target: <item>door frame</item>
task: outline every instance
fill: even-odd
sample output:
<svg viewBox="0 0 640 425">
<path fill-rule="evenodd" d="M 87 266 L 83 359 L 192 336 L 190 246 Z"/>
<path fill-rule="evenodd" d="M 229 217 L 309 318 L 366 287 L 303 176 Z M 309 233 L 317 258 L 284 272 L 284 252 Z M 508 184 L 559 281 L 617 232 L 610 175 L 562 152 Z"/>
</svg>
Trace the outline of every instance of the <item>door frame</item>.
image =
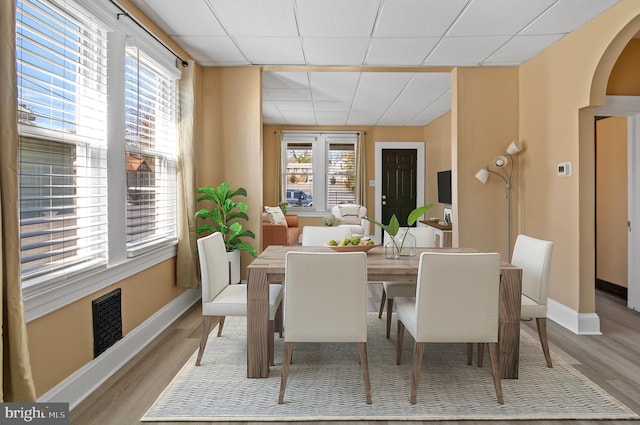
<svg viewBox="0 0 640 425">
<path fill-rule="evenodd" d="M 425 181 L 425 142 L 375 142 L 375 173 L 374 210 L 374 217 L 376 221 L 380 222 L 382 218 L 382 207 L 380 201 L 382 194 L 382 151 L 385 149 L 408 149 L 416 151 L 417 164 L 416 177 L 416 204 L 418 207 L 424 205 Z M 379 226 L 374 226 L 374 238 L 378 244 L 382 239 L 382 231 Z"/>
<path fill-rule="evenodd" d="M 636 311 L 640 311 L 640 265 L 636 260 L 640 255 L 640 207 L 640 96 L 607 96 L 605 105 L 596 109 L 595 116 L 627 116 L 627 150 L 628 172 L 628 219 L 631 224 L 628 239 L 628 276 L 627 307 Z"/>
</svg>

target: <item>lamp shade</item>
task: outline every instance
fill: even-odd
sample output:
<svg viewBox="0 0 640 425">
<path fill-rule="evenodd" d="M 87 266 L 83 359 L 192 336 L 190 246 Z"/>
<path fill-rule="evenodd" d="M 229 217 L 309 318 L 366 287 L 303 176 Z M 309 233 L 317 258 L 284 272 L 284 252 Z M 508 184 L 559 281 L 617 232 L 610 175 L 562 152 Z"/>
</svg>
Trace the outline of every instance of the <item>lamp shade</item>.
<svg viewBox="0 0 640 425">
<path fill-rule="evenodd" d="M 493 161 L 493 163 L 497 168 L 501 168 L 505 167 L 508 163 L 508 161 L 507 157 L 503 156 L 496 156 Z"/>
<path fill-rule="evenodd" d="M 475 174 L 475 178 L 479 180 L 481 183 L 486 184 L 487 181 L 489 176 L 489 172 L 488 167 L 485 167 L 481 169 Z"/>
<path fill-rule="evenodd" d="M 507 148 L 506 153 L 509 155 L 513 155 L 518 153 L 522 150 L 522 146 L 520 142 L 518 141 L 512 141 L 508 147 Z"/>
</svg>

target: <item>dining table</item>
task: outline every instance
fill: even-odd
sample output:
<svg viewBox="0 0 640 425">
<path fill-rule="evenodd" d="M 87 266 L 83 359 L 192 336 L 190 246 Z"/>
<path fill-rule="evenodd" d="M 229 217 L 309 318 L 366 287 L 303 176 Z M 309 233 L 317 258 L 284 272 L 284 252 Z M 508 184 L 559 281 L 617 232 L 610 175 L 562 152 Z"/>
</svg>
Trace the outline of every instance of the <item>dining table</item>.
<svg viewBox="0 0 640 425">
<path fill-rule="evenodd" d="M 267 378 L 269 373 L 268 338 L 274 338 L 268 332 L 269 311 L 268 304 L 268 284 L 284 283 L 286 254 L 291 251 L 304 252 L 335 252 L 332 248 L 323 246 L 282 246 L 270 245 L 247 267 L 247 378 Z M 522 274 L 522 269 L 502 261 L 501 267 L 499 297 L 499 333 L 498 338 L 500 370 L 503 379 L 518 379 Z M 398 258 L 387 258 L 384 247 L 377 246 L 367 252 L 367 263 L 368 283 L 379 283 L 385 281 L 416 282 L 421 252 L 439 252 L 458 253 L 479 252 L 472 248 L 416 248 L 414 256 L 402 256 Z"/>
</svg>

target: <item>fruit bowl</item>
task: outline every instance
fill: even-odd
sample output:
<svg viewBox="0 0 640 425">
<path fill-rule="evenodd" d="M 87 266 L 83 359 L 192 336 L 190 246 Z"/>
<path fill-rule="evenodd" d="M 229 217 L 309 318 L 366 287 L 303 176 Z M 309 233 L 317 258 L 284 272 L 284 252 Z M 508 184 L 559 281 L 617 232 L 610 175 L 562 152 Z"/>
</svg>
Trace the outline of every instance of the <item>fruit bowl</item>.
<svg viewBox="0 0 640 425">
<path fill-rule="evenodd" d="M 341 252 L 366 252 L 373 248 L 380 245 L 376 244 L 370 245 L 356 245 L 334 246 L 326 244 L 325 244 L 325 246 L 334 250 L 334 251 Z"/>
</svg>

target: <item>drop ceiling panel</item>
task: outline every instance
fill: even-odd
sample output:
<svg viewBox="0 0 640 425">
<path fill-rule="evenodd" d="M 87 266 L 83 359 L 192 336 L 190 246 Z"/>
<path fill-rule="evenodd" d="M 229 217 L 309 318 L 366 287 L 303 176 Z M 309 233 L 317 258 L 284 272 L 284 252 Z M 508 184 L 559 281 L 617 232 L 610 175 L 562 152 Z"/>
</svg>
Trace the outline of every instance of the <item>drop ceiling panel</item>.
<svg viewBox="0 0 640 425">
<path fill-rule="evenodd" d="M 208 35 L 211 36 L 217 36 L 226 35 L 226 33 L 206 3 L 202 0 L 182 0 L 178 2 L 174 0 L 138 0 L 137 2 L 142 9 L 154 12 L 149 14 L 149 17 L 163 28 L 169 35 L 196 36 Z M 190 13 L 183 13 L 186 9 Z"/>
<path fill-rule="evenodd" d="M 242 54 L 230 38 L 225 36 L 219 37 L 197 36 L 186 36 L 182 37 L 174 37 L 177 42 L 190 45 L 191 56 L 203 66 L 236 66 L 249 64 Z"/>
<path fill-rule="evenodd" d="M 291 65 L 298 66 L 373 66 L 398 68 L 413 66 L 518 66 L 618 2 L 613 0 L 182 0 L 131 0 L 181 46 L 189 56 L 203 66 Z M 301 72 L 269 71 L 263 72 L 263 122 L 285 124 L 332 125 L 343 120 L 352 125 L 424 125 L 450 109 L 450 75 L 406 72 L 328 72 L 311 69 Z"/>
<path fill-rule="evenodd" d="M 238 46 L 250 63 L 257 64 L 304 65 L 304 57 L 300 40 L 296 37 L 240 37 L 235 40 Z"/>
<path fill-rule="evenodd" d="M 228 33 L 235 37 L 260 36 L 271 37 L 297 37 L 298 33 L 293 6 L 293 0 L 271 0 L 265 1 L 243 0 L 216 0 L 210 2 L 216 15 Z"/>
<path fill-rule="evenodd" d="M 541 51 L 553 44 L 563 36 L 560 33 L 553 35 L 541 35 L 517 36 L 511 39 L 497 51 L 487 58 L 483 64 L 489 66 L 493 65 L 510 66 L 515 66 L 531 58 Z"/>
<path fill-rule="evenodd" d="M 585 24 L 604 11 L 619 1 L 615 0 L 559 0 L 558 2 L 522 31 L 522 34 L 535 34 L 539 35 L 546 34 L 568 33 Z"/>
<path fill-rule="evenodd" d="M 557 0 L 472 0 L 471 2 L 448 32 L 447 36 L 476 36 L 509 35 L 515 34 L 532 21 Z"/>
<path fill-rule="evenodd" d="M 434 50 L 425 61 L 425 65 L 439 65 L 443 66 L 454 61 L 463 66 L 477 66 L 510 38 L 507 36 L 486 36 L 484 37 L 449 37 L 444 39 Z"/>
<path fill-rule="evenodd" d="M 399 63 L 410 65 L 420 65 L 440 39 L 436 37 L 427 38 L 423 37 L 421 38 L 376 38 L 372 39 L 365 62 L 366 65 L 382 65 L 393 66 Z"/>
<path fill-rule="evenodd" d="M 465 6 L 468 0 L 385 0 L 374 33 L 374 37 L 419 37 L 442 36 Z"/>
<path fill-rule="evenodd" d="M 368 38 L 360 37 L 362 38 L 303 38 L 303 45 L 307 62 L 310 65 L 331 65 L 358 66 L 363 64 L 369 42 Z"/>
<path fill-rule="evenodd" d="M 375 0 L 329 0 L 315 1 L 303 0 L 297 2 L 297 15 L 300 26 L 301 37 L 370 37 L 378 10 L 379 1 Z"/>
</svg>

